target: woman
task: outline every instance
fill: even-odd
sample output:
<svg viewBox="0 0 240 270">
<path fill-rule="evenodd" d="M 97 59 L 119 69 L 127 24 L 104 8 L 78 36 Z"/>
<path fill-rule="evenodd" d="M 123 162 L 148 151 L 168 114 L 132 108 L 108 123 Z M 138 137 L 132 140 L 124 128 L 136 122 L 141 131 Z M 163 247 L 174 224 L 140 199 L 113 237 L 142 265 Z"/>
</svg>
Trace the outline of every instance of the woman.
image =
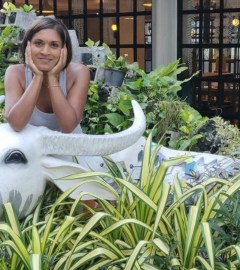
<svg viewBox="0 0 240 270">
<path fill-rule="evenodd" d="M 89 71 L 87 67 L 81 64 L 71 62 L 72 55 L 71 40 L 67 29 L 63 23 L 56 19 L 49 17 L 45 17 L 36 21 L 25 34 L 22 44 L 22 57 L 25 64 L 17 64 L 8 67 L 5 76 L 5 115 L 6 119 L 13 129 L 20 132 L 28 123 L 37 126 L 43 126 L 66 133 L 79 131 L 80 127 L 79 124 L 83 116 L 84 106 L 86 102 L 90 78 Z"/>
</svg>

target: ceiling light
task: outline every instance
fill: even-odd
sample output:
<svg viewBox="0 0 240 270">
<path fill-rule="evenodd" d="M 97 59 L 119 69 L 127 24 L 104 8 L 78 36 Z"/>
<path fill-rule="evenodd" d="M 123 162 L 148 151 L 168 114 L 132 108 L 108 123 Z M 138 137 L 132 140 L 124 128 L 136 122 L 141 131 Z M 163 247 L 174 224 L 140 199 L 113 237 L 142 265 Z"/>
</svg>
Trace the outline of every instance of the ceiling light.
<svg viewBox="0 0 240 270">
<path fill-rule="evenodd" d="M 111 28 L 113 31 L 117 31 L 117 25 L 116 24 L 112 24 Z"/>
<path fill-rule="evenodd" d="M 53 8 L 48 2 L 48 0 L 44 0 L 42 4 L 42 14 L 53 14 L 54 13 Z"/>
<path fill-rule="evenodd" d="M 143 6 L 148 7 L 152 7 L 152 3 L 144 3 Z"/>
<path fill-rule="evenodd" d="M 234 18 L 232 21 L 232 25 L 236 27 L 237 25 L 238 27 L 240 22 L 238 18 Z"/>
</svg>

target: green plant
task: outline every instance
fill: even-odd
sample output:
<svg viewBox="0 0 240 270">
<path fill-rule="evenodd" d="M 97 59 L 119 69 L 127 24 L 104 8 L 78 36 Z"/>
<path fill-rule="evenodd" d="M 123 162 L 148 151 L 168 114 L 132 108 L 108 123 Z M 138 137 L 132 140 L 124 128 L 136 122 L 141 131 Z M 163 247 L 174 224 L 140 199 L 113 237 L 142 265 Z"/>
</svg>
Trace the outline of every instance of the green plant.
<svg viewBox="0 0 240 270">
<path fill-rule="evenodd" d="M 31 4 L 22 4 L 24 5 L 20 7 L 19 10 L 27 13 L 35 13 L 36 11 Z"/>
<path fill-rule="evenodd" d="M 1 12 L 7 14 L 5 15 L 10 16 L 11 13 L 16 11 L 19 9 L 11 2 L 4 2 L 3 7 L 1 10 Z"/>
<path fill-rule="evenodd" d="M 118 269 L 180 269 L 237 269 L 240 265 L 240 250 L 238 242 L 229 244 L 226 240 L 222 245 L 218 245 L 220 239 L 216 239 L 219 235 L 216 229 L 212 227 L 212 221 L 221 226 L 228 225 L 229 220 L 221 219 L 219 224 L 217 217 L 222 214 L 221 208 L 240 188 L 239 175 L 227 180 L 214 178 L 208 180 L 191 188 L 185 180 L 173 176 L 173 185 L 164 182 L 164 178 L 169 166 L 191 161 L 191 156 L 181 156 L 161 163 L 159 167 L 154 166 L 156 161 L 160 145 L 152 149 L 151 137 L 149 137 L 144 150 L 140 179 L 136 182 L 132 180 L 130 175 L 126 175 L 121 166 L 108 158 L 105 158 L 111 173 L 102 173 L 92 172 L 68 176 L 63 179 L 83 179 L 78 185 L 63 193 L 59 192 L 52 186 L 48 187 L 43 199 L 34 212 L 19 223 L 16 218 L 10 204 L 4 205 L 5 221 L 0 224 L 1 251 L 0 266 L 2 270 L 19 269 L 46 269 L 50 270 L 105 269 L 113 270 Z M 78 198 L 74 201 L 68 199 L 68 195 L 80 185 L 93 180 L 106 188 L 116 196 L 116 202 L 106 201 L 97 196 L 96 199 L 99 205 L 98 209 L 85 206 L 91 213 L 90 217 L 86 219 L 86 213 L 78 212 L 78 207 L 84 204 L 81 200 L 85 192 L 80 193 Z M 115 183 L 117 191 L 107 184 L 109 180 Z"/>
<path fill-rule="evenodd" d="M 195 131 L 199 130 L 207 121 L 209 119 L 206 117 L 202 117 L 199 112 L 194 109 L 188 105 L 185 106 L 185 107 L 178 111 L 180 119 L 179 121 L 180 125 L 178 127 L 177 132 L 173 132 L 175 136 L 169 138 L 168 145 L 169 147 L 173 149 L 184 150 L 190 150 L 194 149 L 194 148 L 202 137 L 203 135 Z M 171 136 L 171 131 L 170 134 Z"/>
<path fill-rule="evenodd" d="M 216 116 L 209 119 L 196 133 L 203 135 L 202 136 L 198 143 L 198 151 L 207 151 L 211 153 L 214 153 L 227 156 L 238 158 L 240 157 L 240 147 L 239 149 L 240 141 L 240 132 L 237 126 L 231 124 L 220 117 Z"/>
<path fill-rule="evenodd" d="M 105 42 L 104 44 L 103 42 L 102 47 L 106 49 L 106 54 L 104 63 L 99 65 L 105 68 L 109 68 L 123 71 L 127 72 L 129 69 L 133 69 L 139 66 L 137 65 L 139 64 L 135 63 L 129 64 L 126 59 L 126 57 L 129 55 L 125 54 L 122 56 L 117 57 L 116 55 L 109 47 Z M 95 42 L 92 40 L 88 38 L 88 39 L 85 43 L 89 48 L 93 49 L 93 51 L 98 49 L 100 44 L 100 41 Z"/>
<path fill-rule="evenodd" d="M 125 54 L 122 56 L 116 57 L 116 54 L 111 51 L 106 55 L 106 59 L 103 65 L 104 68 L 109 68 L 118 70 L 127 71 L 128 71 L 129 67 L 129 65 L 126 60 L 127 54 Z"/>
<path fill-rule="evenodd" d="M 100 43 L 100 41 L 95 42 L 89 38 L 88 39 L 85 43 L 85 45 L 86 45 L 91 48 L 96 47 L 98 47 Z"/>
<path fill-rule="evenodd" d="M 0 37 L 0 76 L 1 90 L 2 90 L 1 94 L 2 94 L 4 87 L 3 88 L 4 78 L 5 72 L 9 64 L 7 61 L 7 55 L 10 50 L 17 44 L 17 37 L 20 31 L 21 31 L 20 28 L 11 26 L 12 25 L 7 25 L 6 27 L 2 29 Z"/>
<path fill-rule="evenodd" d="M 231 196 L 226 195 L 226 199 L 225 203 L 223 203 L 219 200 L 218 199 L 218 204 L 220 207 L 216 210 L 216 214 L 215 218 L 211 219 L 210 222 L 212 228 L 216 233 L 218 237 L 217 238 L 218 242 L 217 243 L 218 246 L 222 246 L 223 244 L 228 246 L 232 245 L 236 245 L 240 246 L 240 211 L 239 207 L 240 199 L 240 190 L 237 191 Z M 228 254 L 223 254 L 223 260 L 227 255 Z"/>
<path fill-rule="evenodd" d="M 85 117 L 82 123 L 83 130 L 88 133 L 91 129 L 95 134 L 100 134 L 106 132 L 114 132 L 124 129 L 131 121 L 132 115 L 129 106 L 129 100 L 136 99 L 140 104 L 146 116 L 147 124 L 146 134 L 150 133 L 155 125 L 162 127 L 162 123 L 169 123 L 168 130 L 173 130 L 178 124 L 175 120 L 174 124 L 166 118 L 170 115 L 165 110 L 162 104 L 171 103 L 177 103 L 184 107 L 185 103 L 179 98 L 178 93 L 181 89 L 181 85 L 192 79 L 197 73 L 184 80 L 178 80 L 177 76 L 188 69 L 186 66 L 180 63 L 180 59 L 174 61 L 165 67 L 161 67 L 147 74 L 139 67 L 138 63 L 128 63 L 126 60 L 126 55 L 118 57 L 109 49 L 102 67 L 123 70 L 127 71 L 123 84 L 116 89 L 104 86 L 102 81 L 96 81 L 90 85 L 89 97 L 85 109 Z M 163 131 L 156 128 L 154 134 L 153 138 L 156 142 L 160 139 Z M 85 44 L 91 48 L 97 48 L 100 42 L 95 42 L 90 39 Z M 104 47 L 109 48 L 107 44 L 103 44 Z M 112 96 L 112 90 L 114 93 Z"/>
<path fill-rule="evenodd" d="M 100 102 L 99 91 L 102 86 L 102 82 L 97 82 L 91 83 L 90 88 L 89 95 L 85 109 L 85 117 L 82 123 L 83 130 L 87 132 L 91 130 L 96 134 L 100 134 L 103 132 L 111 132 L 121 130 L 127 127 L 127 125 L 131 123 L 132 115 L 130 108 L 130 100 L 135 99 L 139 102 L 146 116 L 147 124 L 146 135 L 150 132 L 155 125 L 167 115 L 162 107 L 163 102 L 178 102 L 184 104 L 177 95 L 177 92 L 181 90 L 181 84 L 191 79 L 191 78 L 181 81 L 177 80 L 176 75 L 187 69 L 180 62 L 180 60 L 177 60 L 165 67 L 160 68 L 158 71 L 154 71 L 148 74 L 141 70 L 136 63 L 129 64 L 130 68 L 127 73 L 123 85 L 114 90 L 112 95 L 112 88 L 104 89 L 103 87 L 101 95 L 105 94 L 105 98 L 104 102 Z M 154 133 L 154 140 L 158 141 L 160 137 L 158 133 Z M 169 121 L 168 123 L 173 125 L 177 124 Z M 115 125 L 113 129 L 113 117 Z M 116 118 L 113 113 L 117 113 Z M 173 127 L 169 126 L 170 131 Z"/>
<path fill-rule="evenodd" d="M 109 87 L 102 88 L 101 84 L 95 82 L 91 82 L 88 94 L 88 98 L 87 102 L 85 106 L 85 115 L 83 120 L 81 123 L 81 127 L 85 133 L 96 134 L 114 133 L 115 132 L 126 129 L 132 122 L 132 116 L 131 96 L 126 93 L 119 91 L 112 92 L 115 90 L 113 88 Z"/>
<path fill-rule="evenodd" d="M 194 74 L 190 77 L 184 80 L 178 80 L 177 76 L 188 69 L 185 65 L 181 64 L 180 58 L 164 67 L 160 67 L 147 74 L 141 69 L 136 69 L 131 79 L 126 80 L 123 86 L 131 91 L 135 97 L 143 107 L 147 120 L 147 132 L 150 132 L 155 125 L 162 119 L 162 111 L 160 110 L 161 102 L 165 101 L 172 102 L 180 101 L 181 100 L 177 93 L 181 90 L 181 85 L 186 82 L 192 79 L 197 73 Z"/>
</svg>

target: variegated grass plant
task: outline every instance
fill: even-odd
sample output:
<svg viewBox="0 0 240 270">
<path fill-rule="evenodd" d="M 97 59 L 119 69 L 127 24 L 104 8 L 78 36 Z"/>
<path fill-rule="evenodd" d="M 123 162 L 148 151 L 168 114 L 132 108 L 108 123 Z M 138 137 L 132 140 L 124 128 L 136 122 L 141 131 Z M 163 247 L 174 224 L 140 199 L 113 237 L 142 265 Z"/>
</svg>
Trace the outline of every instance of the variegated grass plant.
<svg viewBox="0 0 240 270">
<path fill-rule="evenodd" d="M 110 202 L 96 197 L 99 206 L 97 210 L 86 205 L 92 216 L 78 210 L 82 203 L 81 199 L 85 192 L 81 193 L 75 201 L 68 199 L 69 194 L 77 187 L 72 188 L 66 192 L 61 193 L 52 187 L 47 189 L 43 199 L 33 213 L 19 223 L 10 204 L 4 205 L 5 219 L 0 225 L 1 252 L 0 259 L 0 270 L 31 270 L 44 269 L 54 270 L 107 269 L 112 270 L 123 269 L 127 270 L 192 269 L 240 269 L 240 251 L 239 242 L 231 245 L 220 244 L 214 240 L 219 236 L 219 231 L 210 226 L 210 222 L 219 212 L 226 201 L 230 197 L 240 189 L 239 175 L 227 180 L 213 178 L 192 187 L 188 186 L 187 182 L 174 176 L 172 185 L 167 184 L 164 179 L 168 167 L 185 161 L 192 157 L 184 156 L 165 161 L 156 169 L 155 162 L 160 145 L 152 150 L 151 136 L 149 136 L 144 152 L 140 178 L 138 182 L 133 182 L 130 175 L 126 175 L 120 165 L 106 158 L 111 173 L 98 173 L 92 172 L 69 176 L 64 179 L 81 178 L 85 181 L 96 181 L 105 186 L 116 196 L 116 201 Z M 104 181 L 109 178 L 118 186 L 119 194 Z M 227 224 L 219 220 L 218 228 Z"/>
</svg>

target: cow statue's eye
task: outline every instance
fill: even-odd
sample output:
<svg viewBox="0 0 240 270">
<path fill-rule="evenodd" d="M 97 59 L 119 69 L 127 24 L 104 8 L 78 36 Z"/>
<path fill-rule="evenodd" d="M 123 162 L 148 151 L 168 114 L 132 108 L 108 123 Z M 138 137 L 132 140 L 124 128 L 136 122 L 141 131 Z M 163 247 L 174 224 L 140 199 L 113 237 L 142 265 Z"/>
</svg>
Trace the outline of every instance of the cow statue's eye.
<svg viewBox="0 0 240 270">
<path fill-rule="evenodd" d="M 26 164 L 27 162 L 27 160 L 24 154 L 19 150 L 12 150 L 12 151 L 7 153 L 4 159 L 4 162 L 7 164 L 15 163 L 17 164 L 21 163 Z"/>
</svg>

